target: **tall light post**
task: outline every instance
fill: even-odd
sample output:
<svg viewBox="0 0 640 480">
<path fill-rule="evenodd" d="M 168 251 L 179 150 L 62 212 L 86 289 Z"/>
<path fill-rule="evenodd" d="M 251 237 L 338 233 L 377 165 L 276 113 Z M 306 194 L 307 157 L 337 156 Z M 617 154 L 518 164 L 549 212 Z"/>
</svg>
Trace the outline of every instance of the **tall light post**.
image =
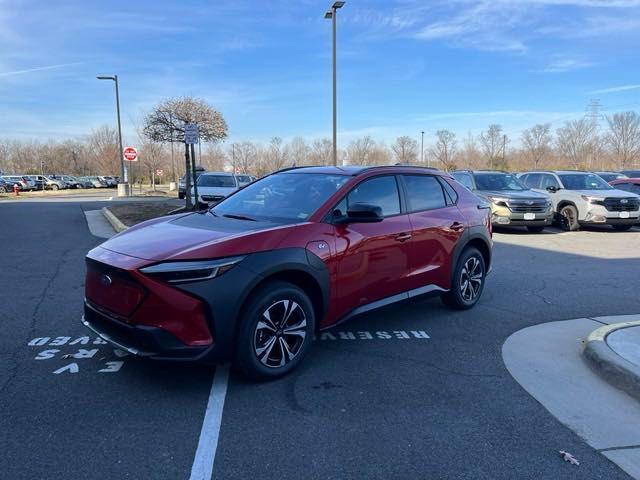
<svg viewBox="0 0 640 480">
<path fill-rule="evenodd" d="M 325 14 L 325 19 L 332 19 L 332 39 L 333 77 L 333 164 L 337 167 L 337 94 L 336 53 L 336 33 L 337 13 L 337 9 L 341 8 L 345 5 L 345 1 L 335 1 L 332 6 Z"/>
<path fill-rule="evenodd" d="M 421 131 L 421 164 L 424 164 L 424 131 Z"/>
<path fill-rule="evenodd" d="M 118 78 L 117 74 L 112 76 L 97 76 L 97 80 L 111 80 L 115 82 L 116 105 L 117 115 L 118 134 L 119 144 L 120 172 L 120 181 L 118 185 L 118 196 L 128 196 L 128 185 L 125 181 L 125 173 L 122 138 L 120 113 L 119 90 Z"/>
</svg>

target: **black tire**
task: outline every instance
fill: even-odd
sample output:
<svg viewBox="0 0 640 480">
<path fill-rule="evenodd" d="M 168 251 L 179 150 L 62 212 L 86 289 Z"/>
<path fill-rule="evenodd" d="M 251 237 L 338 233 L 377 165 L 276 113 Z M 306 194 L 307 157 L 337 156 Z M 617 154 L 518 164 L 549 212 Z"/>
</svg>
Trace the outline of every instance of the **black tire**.
<svg viewBox="0 0 640 480">
<path fill-rule="evenodd" d="M 280 377 L 295 369 L 305 356 L 310 348 L 315 330 L 315 317 L 312 302 L 304 291 L 292 284 L 280 281 L 274 281 L 266 284 L 251 294 L 241 316 L 237 340 L 234 366 L 246 376 L 254 380 L 268 380 Z M 284 325 L 278 321 L 279 318 L 284 321 Z"/>
<path fill-rule="evenodd" d="M 617 231 L 622 231 L 622 232 L 630 230 L 633 226 L 634 225 L 613 225 L 613 228 Z"/>
<path fill-rule="evenodd" d="M 478 301 L 482 294 L 485 284 L 486 268 L 484 259 L 482 255 L 476 248 L 469 247 L 464 250 L 459 258 L 452 278 L 450 291 L 442 296 L 443 303 L 449 307 L 458 310 L 466 310 L 472 308 Z M 473 265 L 477 265 L 474 270 L 475 274 L 469 276 L 469 270 Z M 474 276 L 473 282 L 469 277 Z"/>
<path fill-rule="evenodd" d="M 527 229 L 530 233 L 539 233 L 543 231 L 545 227 L 543 226 L 528 226 Z"/>
<path fill-rule="evenodd" d="M 5 187 L 4 186 L 0 186 L 0 193 L 7 193 L 7 191 Z"/>
<path fill-rule="evenodd" d="M 578 220 L 578 212 L 575 206 L 571 205 L 566 205 L 562 207 L 559 213 L 560 221 L 560 227 L 565 231 L 577 231 L 580 226 Z"/>
<path fill-rule="evenodd" d="M 185 197 L 185 193 L 179 192 L 178 194 L 178 198 L 180 199 L 184 199 Z"/>
<path fill-rule="evenodd" d="M 56 191 L 59 190 L 59 186 L 56 184 L 54 184 L 51 186 L 52 190 Z"/>
</svg>

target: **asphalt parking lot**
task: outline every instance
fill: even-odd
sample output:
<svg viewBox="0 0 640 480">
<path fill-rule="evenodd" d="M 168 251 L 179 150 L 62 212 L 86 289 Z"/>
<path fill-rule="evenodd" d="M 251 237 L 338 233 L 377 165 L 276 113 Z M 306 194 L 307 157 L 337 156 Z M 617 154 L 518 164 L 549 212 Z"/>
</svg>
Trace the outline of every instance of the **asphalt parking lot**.
<svg viewBox="0 0 640 480">
<path fill-rule="evenodd" d="M 216 479 L 356 478 L 379 479 L 505 478 L 602 479 L 630 478 L 552 416 L 508 374 L 500 352 L 507 337 L 525 327 L 555 320 L 639 313 L 640 228 L 626 233 L 599 230 L 565 233 L 551 229 L 541 235 L 509 230 L 496 233 L 493 270 L 480 303 L 470 312 L 451 312 L 436 299 L 424 299 L 362 315 L 319 337 L 308 359 L 290 376 L 272 383 L 252 384 L 233 374 L 229 378 L 213 472 Z M 89 233 L 84 212 L 105 206 L 105 202 L 23 202 L 0 204 L 0 222 L 4 227 L 0 284 L 0 315 L 4 332 L 0 339 L 0 476 L 13 479 L 76 478 L 190 478 L 211 388 L 214 369 L 184 365 L 150 363 L 122 355 L 87 333 L 81 323 L 85 253 L 103 240 Z M 559 460 L 557 450 L 567 450 L 580 459 L 579 468 Z"/>
</svg>

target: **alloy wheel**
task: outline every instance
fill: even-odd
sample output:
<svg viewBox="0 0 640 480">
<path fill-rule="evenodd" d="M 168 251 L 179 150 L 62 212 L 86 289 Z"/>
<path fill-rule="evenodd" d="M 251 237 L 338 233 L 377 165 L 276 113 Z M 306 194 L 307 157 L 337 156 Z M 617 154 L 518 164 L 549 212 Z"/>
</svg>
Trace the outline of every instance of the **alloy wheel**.
<svg viewBox="0 0 640 480">
<path fill-rule="evenodd" d="M 306 337 L 307 319 L 304 311 L 298 303 L 292 300 L 281 300 L 272 304 L 264 311 L 255 328 L 254 341 L 254 353 L 263 365 L 272 368 L 279 368 L 284 366 L 295 358 L 300 351 Z"/>
<path fill-rule="evenodd" d="M 462 298 L 467 302 L 473 301 L 477 297 L 480 292 L 483 280 L 483 274 L 480 260 L 475 256 L 469 258 L 465 263 L 461 272 L 460 283 L 460 290 Z"/>
</svg>

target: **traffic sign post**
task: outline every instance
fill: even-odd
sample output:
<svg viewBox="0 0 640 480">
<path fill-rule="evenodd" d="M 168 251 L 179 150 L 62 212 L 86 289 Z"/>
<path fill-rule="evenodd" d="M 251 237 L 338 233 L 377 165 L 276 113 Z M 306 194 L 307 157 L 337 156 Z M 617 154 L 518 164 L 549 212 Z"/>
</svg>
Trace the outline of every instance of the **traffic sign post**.
<svg viewBox="0 0 640 480">
<path fill-rule="evenodd" d="M 132 147 L 128 146 L 130 147 L 125 147 L 123 150 L 123 154 L 124 160 L 132 162 L 137 161 L 138 157 L 137 150 L 135 147 Z"/>
<path fill-rule="evenodd" d="M 193 123 L 187 123 L 184 127 L 184 139 L 186 144 L 197 144 L 199 137 L 199 129 L 197 124 Z"/>
<path fill-rule="evenodd" d="M 137 148 L 130 146 L 123 148 L 123 160 L 130 162 L 138 162 L 138 157 Z M 132 195 L 133 186 L 133 182 L 129 182 L 129 168 L 125 167 L 124 171 L 125 177 L 124 181 L 126 184 L 130 184 L 129 191 L 129 195 Z"/>
</svg>

